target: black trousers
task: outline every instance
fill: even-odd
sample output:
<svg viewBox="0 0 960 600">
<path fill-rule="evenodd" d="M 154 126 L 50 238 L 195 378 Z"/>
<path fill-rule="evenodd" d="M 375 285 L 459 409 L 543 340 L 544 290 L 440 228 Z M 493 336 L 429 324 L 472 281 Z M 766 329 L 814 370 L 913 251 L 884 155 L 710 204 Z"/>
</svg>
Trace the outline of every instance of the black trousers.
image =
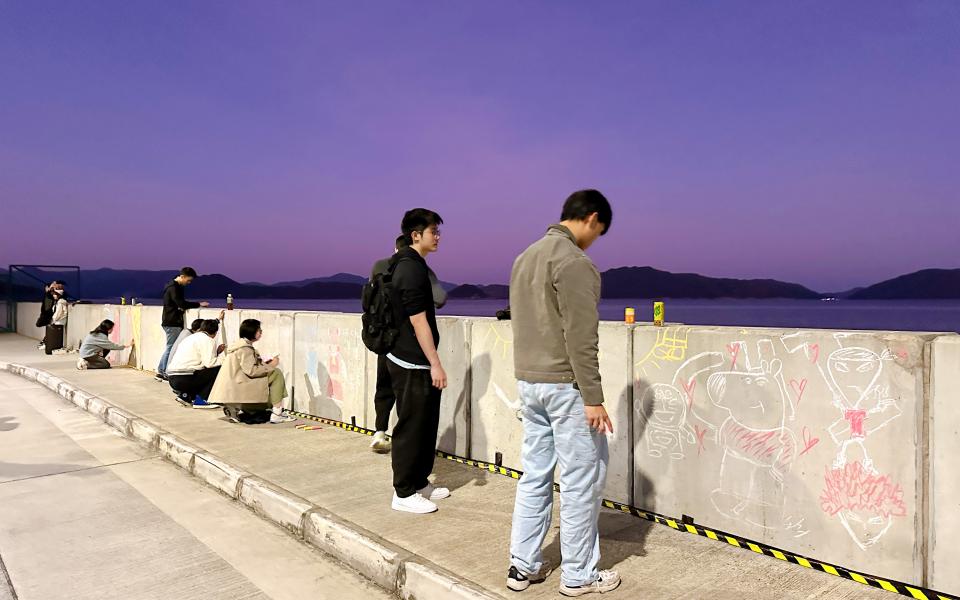
<svg viewBox="0 0 960 600">
<path fill-rule="evenodd" d="M 215 367 L 196 370 L 192 375 L 179 375 L 169 374 L 169 381 L 171 388 L 177 392 L 184 392 L 191 395 L 198 395 L 205 400 L 208 398 L 221 367 L 216 365 Z"/>
<path fill-rule="evenodd" d="M 395 394 L 398 419 L 392 435 L 392 454 L 393 482 L 397 496 L 404 498 L 427 486 L 434 465 L 439 419 L 441 391 L 433 386 L 429 370 L 411 370 L 405 369 L 388 360 L 387 366 Z"/>
<path fill-rule="evenodd" d="M 102 352 L 91 357 L 84 358 L 88 369 L 107 369 L 111 368 L 111 364 L 106 359 L 109 353 L 109 350 L 103 350 Z"/>
<path fill-rule="evenodd" d="M 61 325 L 47 325 L 46 327 L 44 340 L 45 348 L 45 352 L 48 356 L 55 350 L 62 349 L 64 345 L 64 331 L 65 327 Z"/>
<path fill-rule="evenodd" d="M 375 424 L 376 431 L 387 431 L 389 426 L 390 414 L 394 406 L 396 399 L 388 366 L 389 360 L 385 355 L 378 355 L 376 390 L 374 399 L 375 411 L 376 415 Z"/>
</svg>

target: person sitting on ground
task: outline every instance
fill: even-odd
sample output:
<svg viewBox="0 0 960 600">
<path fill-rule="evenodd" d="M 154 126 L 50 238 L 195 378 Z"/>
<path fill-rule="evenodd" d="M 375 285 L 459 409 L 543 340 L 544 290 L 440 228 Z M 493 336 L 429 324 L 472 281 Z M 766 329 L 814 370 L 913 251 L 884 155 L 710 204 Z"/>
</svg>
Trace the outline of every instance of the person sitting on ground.
<svg viewBox="0 0 960 600">
<path fill-rule="evenodd" d="M 255 319 L 246 319 L 241 324 L 239 330 L 239 340 L 231 345 L 226 352 L 224 364 L 216 380 L 208 400 L 211 403 L 224 405 L 225 411 L 232 422 L 240 422 L 239 412 L 271 407 L 270 423 L 282 423 L 295 420 L 294 418 L 283 414 L 282 401 L 287 395 L 285 380 L 278 366 L 281 358 L 275 357 L 265 363 L 253 344 L 262 337 L 261 322 Z"/>
<path fill-rule="evenodd" d="M 180 345 L 176 353 L 169 361 L 167 368 L 170 386 L 178 395 L 185 394 L 187 398 L 192 398 L 192 408 L 217 408 L 207 401 L 220 369 L 221 359 L 215 339 L 219 329 L 219 321 L 211 319 L 203 321 L 199 331 L 187 337 Z"/>
<path fill-rule="evenodd" d="M 81 370 L 92 369 L 108 369 L 112 366 L 106 359 L 110 351 L 119 351 L 135 345 L 132 340 L 129 345 L 116 344 L 108 339 L 114 328 L 114 322 L 110 320 L 104 320 L 84 338 L 79 351 L 80 357 L 77 362 L 77 368 Z"/>
</svg>

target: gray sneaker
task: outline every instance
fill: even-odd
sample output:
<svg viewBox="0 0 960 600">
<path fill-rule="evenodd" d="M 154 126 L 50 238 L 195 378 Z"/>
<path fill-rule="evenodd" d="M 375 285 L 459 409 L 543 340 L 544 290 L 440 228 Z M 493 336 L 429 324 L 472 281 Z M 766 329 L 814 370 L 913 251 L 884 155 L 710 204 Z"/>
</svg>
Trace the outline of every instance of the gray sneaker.
<svg viewBox="0 0 960 600">
<path fill-rule="evenodd" d="M 598 579 L 591 583 L 580 586 L 572 587 L 562 584 L 559 591 L 562 596 L 575 597 L 593 593 L 606 593 L 614 590 L 622 583 L 618 573 L 611 570 L 599 572 Z"/>
</svg>

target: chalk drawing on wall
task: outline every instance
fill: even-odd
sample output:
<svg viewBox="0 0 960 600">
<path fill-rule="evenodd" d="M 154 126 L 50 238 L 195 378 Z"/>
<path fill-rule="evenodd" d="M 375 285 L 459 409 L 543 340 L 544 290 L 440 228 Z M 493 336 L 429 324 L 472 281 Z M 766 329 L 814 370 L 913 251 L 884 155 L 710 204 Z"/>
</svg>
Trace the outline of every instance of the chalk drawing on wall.
<svg viewBox="0 0 960 600">
<path fill-rule="evenodd" d="M 707 393 L 712 404 L 727 410 L 728 415 L 717 431 L 717 442 L 723 450 L 718 485 L 711 493 L 711 501 L 718 512 L 730 518 L 739 519 L 762 528 L 780 528 L 783 524 L 783 479 L 797 456 L 797 438 L 786 425 L 786 419 L 794 414 L 784 381 L 781 361 L 775 357 L 772 341 L 758 340 L 756 356 L 752 358 L 744 341 L 727 345 L 729 369 L 710 374 L 707 383 Z"/>
<path fill-rule="evenodd" d="M 864 467 L 860 461 L 847 463 L 842 467 L 828 470 L 825 475 L 825 486 L 820 498 L 822 510 L 829 515 L 836 516 L 856 544 L 863 550 L 877 543 L 890 528 L 894 517 L 905 517 L 907 513 L 901 486 L 892 482 L 889 477 L 877 473 Z"/>
<path fill-rule="evenodd" d="M 689 327 L 668 327 L 657 330 L 657 339 L 647 354 L 635 363 L 635 367 L 646 377 L 650 372 L 663 369 L 666 363 L 673 363 L 685 361 L 688 344 Z"/>
<path fill-rule="evenodd" d="M 639 417 L 646 422 L 645 435 L 647 455 L 656 458 L 667 457 L 676 461 L 685 457 L 684 447 L 696 444 L 699 432 L 695 432 L 687 422 L 687 401 L 679 390 L 671 384 L 655 383 L 646 390 L 636 408 Z"/>
<path fill-rule="evenodd" d="M 317 347 L 306 351 L 304 380 L 310 400 L 310 407 L 320 415 L 343 420 L 346 389 L 345 382 L 349 379 L 348 364 L 341 346 L 341 332 L 339 328 L 328 328 L 326 336 L 320 336 L 322 341 L 318 342 Z"/>
</svg>

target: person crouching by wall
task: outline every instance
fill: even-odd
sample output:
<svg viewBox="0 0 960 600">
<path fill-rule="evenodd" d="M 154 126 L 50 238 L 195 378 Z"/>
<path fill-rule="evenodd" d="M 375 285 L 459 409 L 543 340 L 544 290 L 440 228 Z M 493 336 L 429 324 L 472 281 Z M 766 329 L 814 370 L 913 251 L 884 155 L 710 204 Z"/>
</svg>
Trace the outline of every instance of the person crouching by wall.
<svg viewBox="0 0 960 600">
<path fill-rule="evenodd" d="M 167 370 L 170 386 L 179 397 L 185 393 L 187 401 L 192 398 L 192 408 L 218 408 L 207 401 L 220 370 L 222 356 L 218 356 L 223 348 L 218 348 L 215 339 L 219 330 L 219 324 L 217 320 L 208 319 L 203 322 L 199 331 L 189 336 L 182 341 L 176 353 L 168 362 Z"/>
<path fill-rule="evenodd" d="M 104 320 L 84 338 L 79 351 L 80 357 L 77 362 L 77 369 L 83 370 L 88 369 L 108 369 L 112 366 L 106 359 L 110 351 L 120 351 L 134 345 L 132 340 L 129 345 L 116 344 L 108 339 L 113 330 L 115 324 L 110 320 Z"/>
<path fill-rule="evenodd" d="M 265 409 L 269 406 L 271 410 L 270 423 L 283 423 L 295 420 L 294 418 L 283 414 L 282 401 L 287 395 L 285 380 L 279 368 L 279 356 L 265 362 L 253 344 L 262 337 L 261 321 L 254 319 L 246 319 L 240 324 L 238 340 L 227 349 L 223 366 L 210 393 L 209 402 L 224 405 L 225 413 L 232 422 L 240 422 L 239 413 L 243 411 L 251 412 L 256 409 Z"/>
</svg>

